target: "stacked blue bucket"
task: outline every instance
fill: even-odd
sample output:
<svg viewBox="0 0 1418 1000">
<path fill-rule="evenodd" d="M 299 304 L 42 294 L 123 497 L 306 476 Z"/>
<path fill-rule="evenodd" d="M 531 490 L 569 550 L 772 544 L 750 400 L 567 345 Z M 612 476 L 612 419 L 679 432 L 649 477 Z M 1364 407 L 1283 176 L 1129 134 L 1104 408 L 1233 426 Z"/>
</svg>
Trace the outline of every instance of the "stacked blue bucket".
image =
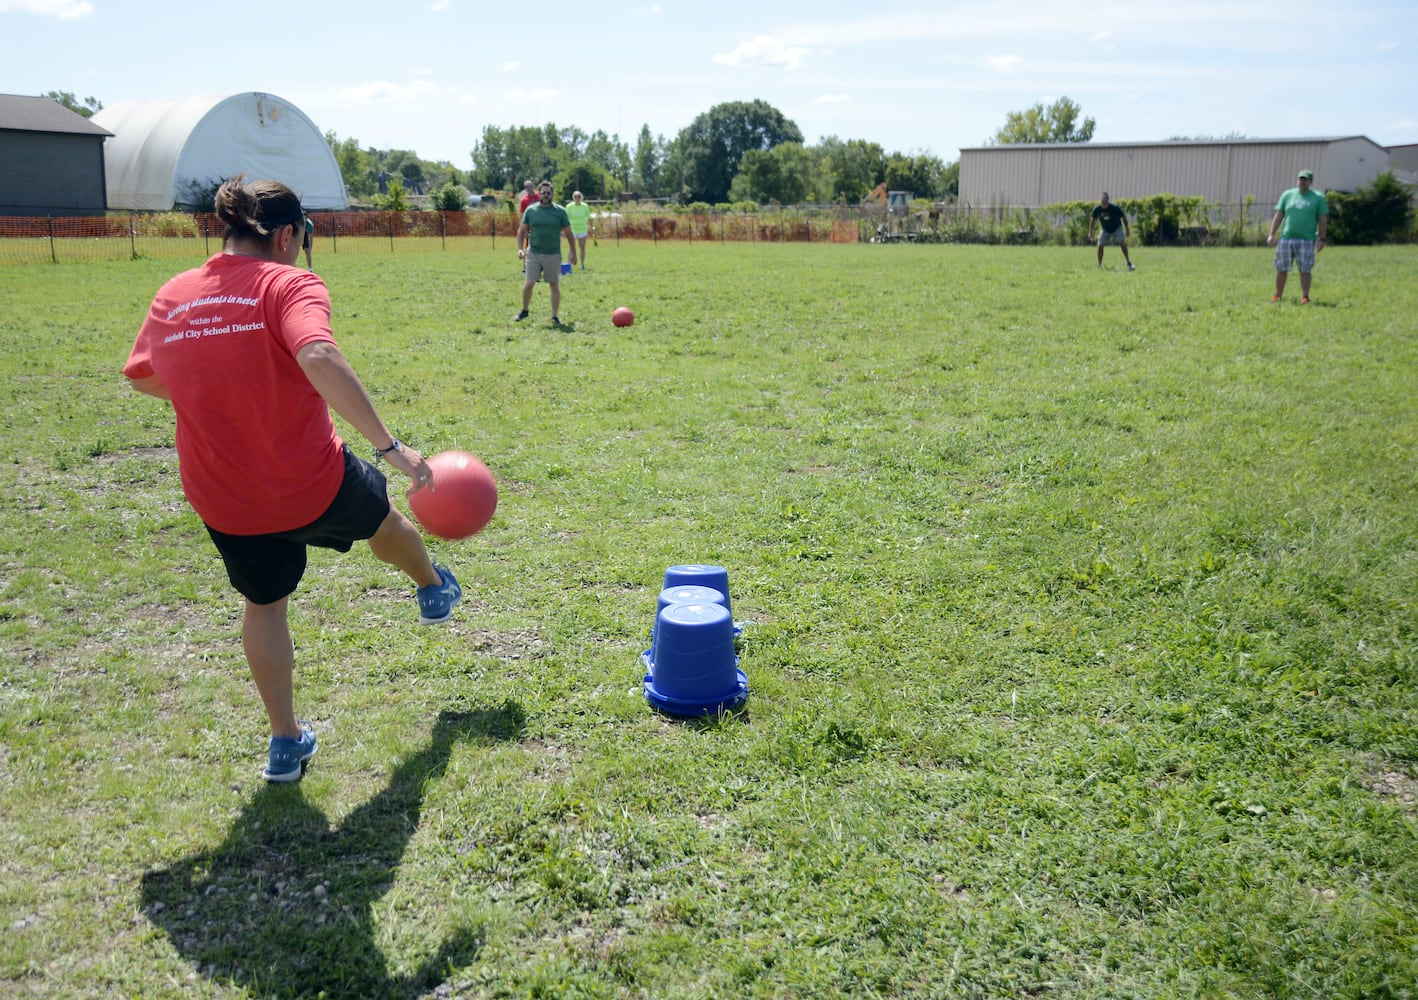
<svg viewBox="0 0 1418 1000">
<path fill-rule="evenodd" d="M 651 634 L 651 648 L 641 655 L 647 671 L 643 681 L 644 695 L 651 706 L 666 714 L 682 716 L 711 716 L 739 708 L 748 696 L 747 676 L 739 668 L 733 640 L 739 631 L 732 619 L 727 570 L 720 566 L 685 564 L 667 568 Z"/>
</svg>

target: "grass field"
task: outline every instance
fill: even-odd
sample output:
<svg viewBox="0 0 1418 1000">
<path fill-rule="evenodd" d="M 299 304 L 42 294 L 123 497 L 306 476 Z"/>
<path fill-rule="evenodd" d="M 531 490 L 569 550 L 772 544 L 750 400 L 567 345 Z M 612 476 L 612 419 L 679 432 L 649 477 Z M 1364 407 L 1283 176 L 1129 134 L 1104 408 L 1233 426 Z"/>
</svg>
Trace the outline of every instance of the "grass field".
<svg viewBox="0 0 1418 1000">
<path fill-rule="evenodd" d="M 316 553 L 293 606 L 299 711 L 318 726 L 322 750 L 298 787 L 264 787 L 265 722 L 239 650 L 239 602 L 179 489 L 170 412 L 123 385 L 119 369 L 153 291 L 178 265 L 167 261 L 0 267 L 0 995 L 32 997 L 1175 997 L 1418 998 L 1418 406 L 1418 249 L 1333 247 L 1321 256 L 1311 306 L 1268 304 L 1272 275 L 1266 250 L 1137 251 L 1138 273 L 1094 269 L 1091 249 L 604 244 L 567 283 L 559 333 L 538 288 L 531 322 L 514 326 L 520 282 L 508 252 L 316 255 L 333 293 L 336 333 L 396 433 L 427 453 L 456 446 L 481 455 L 501 482 L 499 514 L 481 536 L 433 546 L 468 592 L 450 627 L 418 629 L 410 587 L 366 552 Z M 640 694 L 640 664 L 665 567 L 698 560 L 728 566 L 751 694 L 742 714 L 693 724 L 652 714 Z M 637 311 L 633 328 L 610 326 L 616 305 Z"/>
</svg>

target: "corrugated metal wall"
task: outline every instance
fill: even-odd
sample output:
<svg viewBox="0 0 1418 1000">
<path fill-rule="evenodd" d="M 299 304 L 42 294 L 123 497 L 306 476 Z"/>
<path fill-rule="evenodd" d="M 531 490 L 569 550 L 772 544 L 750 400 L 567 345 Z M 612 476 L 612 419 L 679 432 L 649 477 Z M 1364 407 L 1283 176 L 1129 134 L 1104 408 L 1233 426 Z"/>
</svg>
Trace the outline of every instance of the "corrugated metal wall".
<svg viewBox="0 0 1418 1000">
<path fill-rule="evenodd" d="M 961 150 L 960 203 L 978 207 L 1038 207 L 1067 201 L 1095 199 L 1105 190 L 1114 198 L 1139 198 L 1163 193 L 1196 197 L 1226 205 L 1243 203 L 1249 195 L 1259 203 L 1271 203 L 1285 189 L 1294 186 L 1298 169 L 1314 169 L 1316 188 L 1351 190 L 1387 169 L 1388 151 L 1362 136 L 1337 139 L 1138 144 L 1052 144 L 1004 145 Z"/>
</svg>

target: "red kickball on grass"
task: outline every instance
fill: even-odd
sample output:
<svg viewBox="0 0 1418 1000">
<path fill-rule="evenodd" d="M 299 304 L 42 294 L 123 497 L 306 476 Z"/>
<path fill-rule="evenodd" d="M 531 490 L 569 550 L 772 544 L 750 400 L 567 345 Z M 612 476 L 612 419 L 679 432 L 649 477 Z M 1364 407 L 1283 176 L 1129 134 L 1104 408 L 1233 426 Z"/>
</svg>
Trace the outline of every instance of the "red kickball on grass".
<svg viewBox="0 0 1418 1000">
<path fill-rule="evenodd" d="M 620 327 L 628 327 L 634 323 L 634 314 L 628 307 L 617 307 L 612 314 L 612 321 L 615 326 Z"/>
<path fill-rule="evenodd" d="M 431 484 L 410 495 L 409 504 L 420 525 L 431 534 L 445 540 L 456 540 L 468 537 L 483 529 L 492 519 L 497 505 L 498 493 L 494 478 L 483 462 L 471 454 L 460 451 L 445 451 L 426 458 L 433 474 Z"/>
</svg>

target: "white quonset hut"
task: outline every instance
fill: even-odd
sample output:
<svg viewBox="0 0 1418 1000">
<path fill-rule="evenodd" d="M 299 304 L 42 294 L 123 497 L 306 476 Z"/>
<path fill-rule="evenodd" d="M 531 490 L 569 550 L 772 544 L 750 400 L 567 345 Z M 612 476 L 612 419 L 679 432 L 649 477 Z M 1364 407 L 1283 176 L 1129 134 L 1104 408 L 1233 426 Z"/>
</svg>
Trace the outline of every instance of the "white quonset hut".
<svg viewBox="0 0 1418 1000">
<path fill-rule="evenodd" d="M 1228 206 L 1244 203 L 1248 196 L 1269 207 L 1286 188 L 1294 187 L 1298 170 L 1313 169 L 1316 188 L 1351 191 L 1388 169 L 1389 152 L 1365 136 L 1319 138 L 1111 143 L 1003 144 L 961 150 L 959 202 L 976 206 L 1039 207 L 1068 201 L 1094 199 L 1107 190 L 1113 199 L 1146 197 L 1165 193 L 1198 197 Z"/>
<path fill-rule="evenodd" d="M 114 134 L 105 141 L 104 156 L 108 206 L 113 209 L 161 211 L 201 204 L 219 183 L 242 172 L 249 179 L 271 178 L 289 185 L 308 209 L 337 210 L 348 208 L 348 200 L 334 153 L 314 123 L 291 103 L 268 93 L 249 93 L 118 103 L 95 114 L 92 122 Z"/>
</svg>

